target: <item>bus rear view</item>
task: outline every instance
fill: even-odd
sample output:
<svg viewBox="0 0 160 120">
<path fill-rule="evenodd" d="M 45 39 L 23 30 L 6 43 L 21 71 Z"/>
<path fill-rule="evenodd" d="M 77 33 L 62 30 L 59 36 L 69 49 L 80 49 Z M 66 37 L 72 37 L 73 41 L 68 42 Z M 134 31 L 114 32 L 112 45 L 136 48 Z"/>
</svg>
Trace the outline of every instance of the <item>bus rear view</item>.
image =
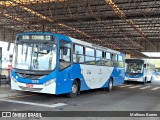
<svg viewBox="0 0 160 120">
<path fill-rule="evenodd" d="M 149 82 L 150 84 L 153 79 L 153 77 L 155 69 L 154 64 L 151 63 L 145 60 L 141 59 L 126 59 L 125 63 L 126 63 L 125 81 L 134 81 L 144 83 Z"/>
</svg>

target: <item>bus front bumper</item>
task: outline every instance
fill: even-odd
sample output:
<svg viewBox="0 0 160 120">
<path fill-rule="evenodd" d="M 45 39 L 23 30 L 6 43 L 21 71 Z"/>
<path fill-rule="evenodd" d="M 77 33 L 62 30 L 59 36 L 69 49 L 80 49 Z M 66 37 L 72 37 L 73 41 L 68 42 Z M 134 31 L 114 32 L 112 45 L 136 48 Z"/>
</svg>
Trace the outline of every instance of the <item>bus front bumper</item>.
<svg viewBox="0 0 160 120">
<path fill-rule="evenodd" d="M 132 81 L 143 82 L 144 80 L 144 78 L 143 77 L 135 78 L 125 77 L 125 81 Z"/>
<path fill-rule="evenodd" d="M 47 85 L 43 84 L 29 84 L 23 83 L 16 81 L 11 78 L 11 89 L 15 90 L 24 91 L 35 92 L 40 93 L 55 94 L 56 94 L 56 82 L 55 81 Z"/>
</svg>

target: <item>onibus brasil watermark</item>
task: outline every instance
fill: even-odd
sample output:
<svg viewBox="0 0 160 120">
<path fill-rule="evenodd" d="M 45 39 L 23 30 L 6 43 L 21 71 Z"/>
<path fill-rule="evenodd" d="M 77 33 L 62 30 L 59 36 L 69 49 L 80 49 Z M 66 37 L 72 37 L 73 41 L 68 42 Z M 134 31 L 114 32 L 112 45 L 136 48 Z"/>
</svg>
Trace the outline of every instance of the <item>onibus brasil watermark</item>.
<svg viewBox="0 0 160 120">
<path fill-rule="evenodd" d="M 2 117 L 16 117 L 23 118 L 27 117 L 32 118 L 38 118 L 42 117 L 42 114 L 39 112 L 2 112 Z"/>
</svg>

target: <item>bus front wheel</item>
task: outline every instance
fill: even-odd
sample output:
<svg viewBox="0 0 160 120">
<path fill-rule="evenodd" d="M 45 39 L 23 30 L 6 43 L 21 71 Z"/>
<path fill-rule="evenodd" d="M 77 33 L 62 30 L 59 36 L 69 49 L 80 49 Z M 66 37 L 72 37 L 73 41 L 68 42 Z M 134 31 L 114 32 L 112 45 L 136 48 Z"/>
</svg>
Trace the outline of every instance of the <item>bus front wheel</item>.
<svg viewBox="0 0 160 120">
<path fill-rule="evenodd" d="M 153 77 L 152 75 L 150 81 L 147 81 L 147 83 L 151 83 L 153 79 Z"/>
<path fill-rule="evenodd" d="M 113 80 L 111 78 L 108 83 L 108 89 L 107 87 L 108 92 L 112 91 L 113 87 Z"/>
<path fill-rule="evenodd" d="M 147 77 L 145 77 L 144 81 L 141 83 L 144 84 L 147 82 Z"/>
<path fill-rule="evenodd" d="M 71 92 L 67 94 L 67 97 L 72 98 L 77 96 L 79 92 L 79 86 L 77 81 L 74 81 L 72 85 Z"/>
</svg>

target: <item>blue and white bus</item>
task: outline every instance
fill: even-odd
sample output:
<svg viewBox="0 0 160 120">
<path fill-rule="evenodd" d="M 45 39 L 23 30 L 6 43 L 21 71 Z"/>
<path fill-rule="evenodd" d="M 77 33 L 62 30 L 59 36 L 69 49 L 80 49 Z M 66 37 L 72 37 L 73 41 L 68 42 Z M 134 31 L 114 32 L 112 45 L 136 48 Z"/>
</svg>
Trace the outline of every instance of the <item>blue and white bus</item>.
<svg viewBox="0 0 160 120">
<path fill-rule="evenodd" d="M 126 64 L 126 70 L 125 77 L 126 75 L 125 80 L 126 81 L 135 81 L 143 83 L 143 84 L 147 82 L 151 83 L 152 79 L 153 80 L 155 72 L 155 65 L 152 63 L 146 60 L 140 59 L 136 59 L 132 58 L 134 59 L 127 59 L 125 60 Z"/>
<path fill-rule="evenodd" d="M 55 94 L 57 95 L 66 93 L 70 97 L 74 97 L 78 95 L 81 91 L 99 88 L 108 88 L 109 91 L 112 90 L 112 87 L 124 83 L 125 73 L 125 62 L 124 57 L 125 59 L 125 54 L 120 52 L 99 46 L 86 42 L 82 41 L 69 37 L 63 35 L 46 32 L 25 32 L 23 33 L 17 34 L 16 39 L 13 60 L 13 68 L 11 72 L 11 88 L 15 90 L 37 92 L 42 93 Z"/>
</svg>

